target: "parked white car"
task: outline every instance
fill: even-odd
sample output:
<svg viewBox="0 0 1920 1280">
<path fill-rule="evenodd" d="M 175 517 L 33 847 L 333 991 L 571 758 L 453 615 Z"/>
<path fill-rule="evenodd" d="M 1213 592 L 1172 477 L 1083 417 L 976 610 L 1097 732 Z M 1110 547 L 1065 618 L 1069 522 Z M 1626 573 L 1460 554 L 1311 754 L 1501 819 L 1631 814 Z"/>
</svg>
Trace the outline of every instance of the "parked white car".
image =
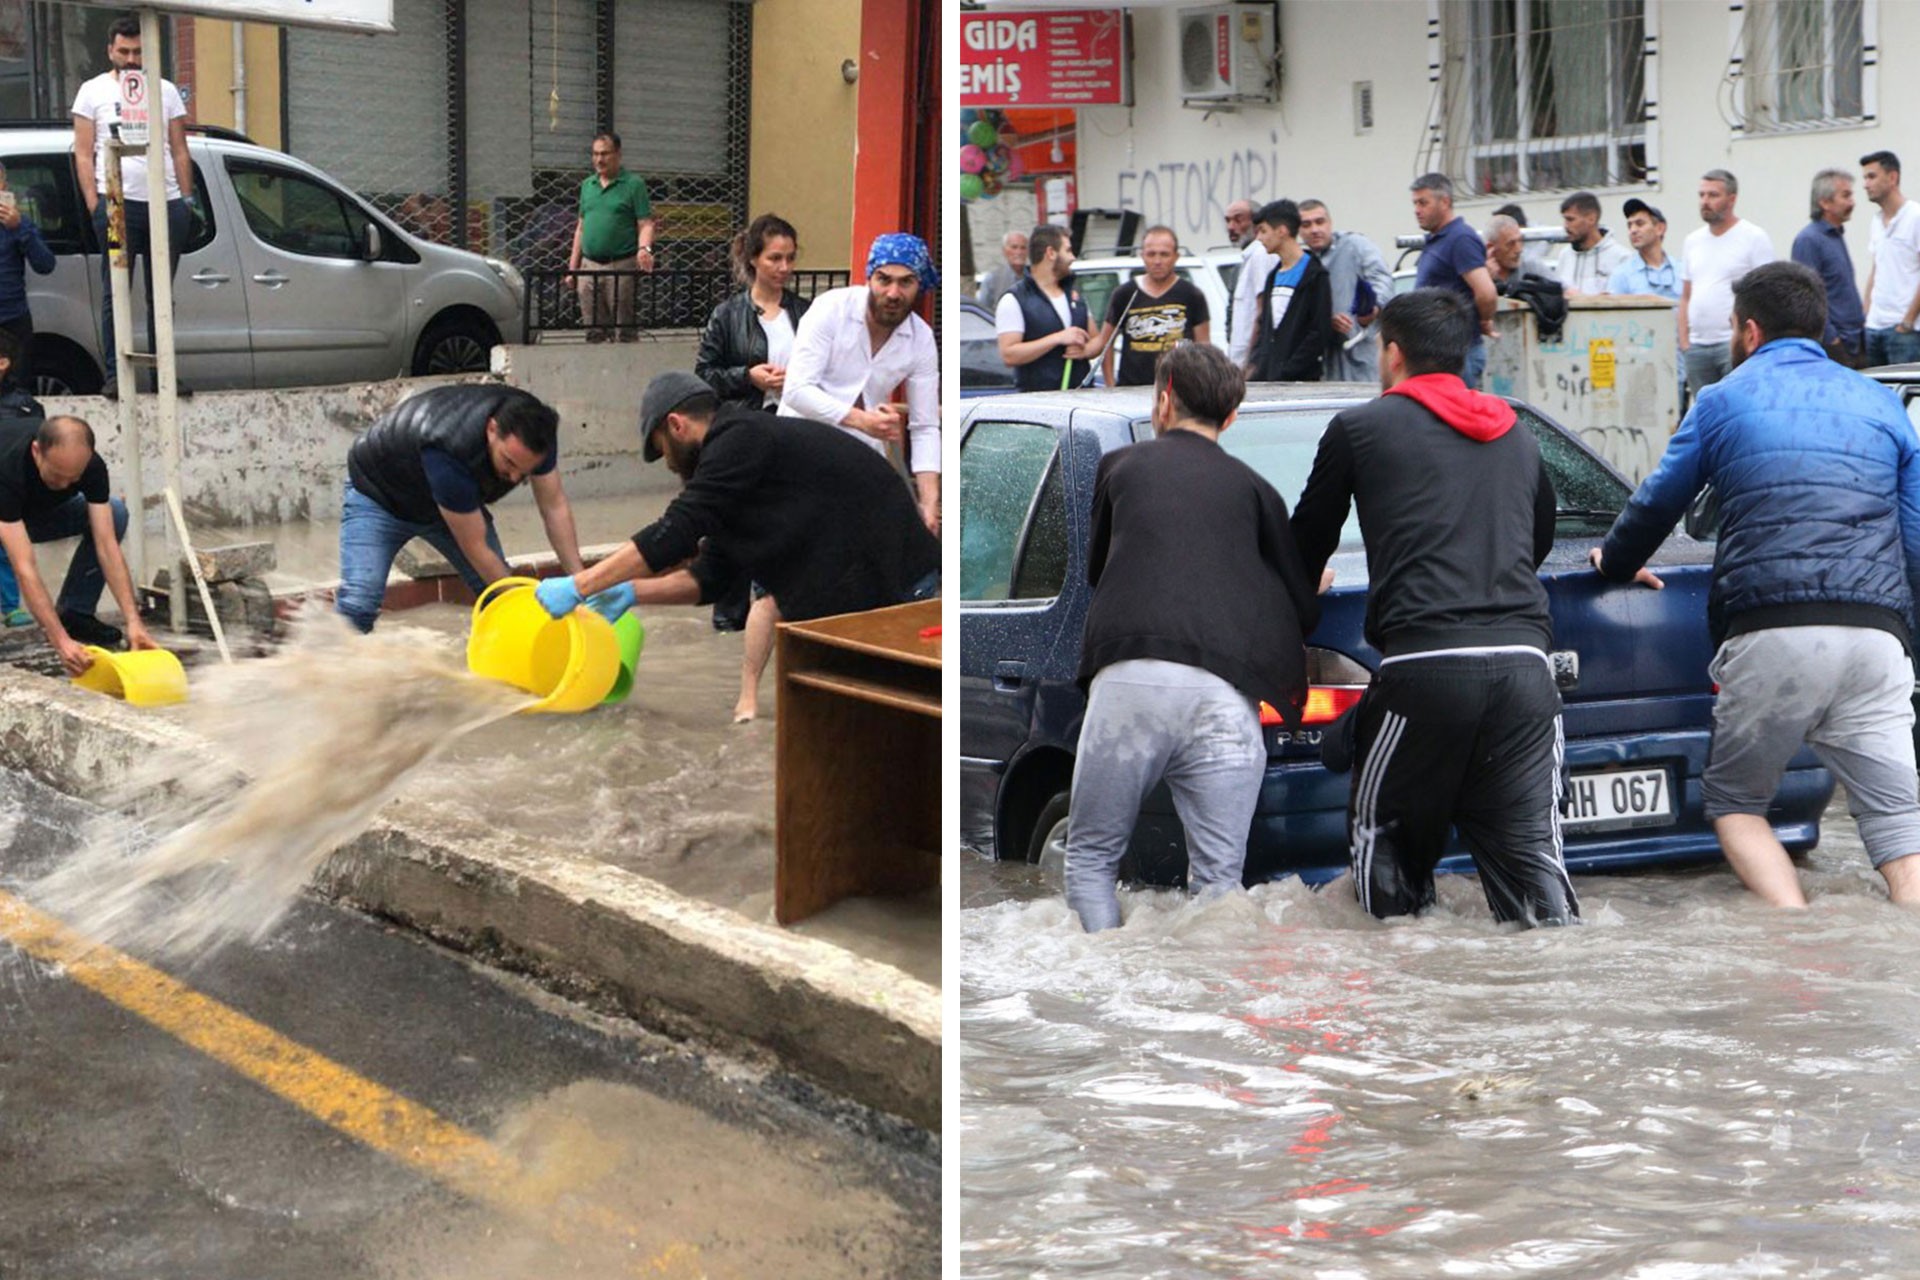
<svg viewBox="0 0 1920 1280">
<path fill-rule="evenodd" d="M 223 130 L 198 130 L 188 136 L 195 177 L 191 228 L 174 284 L 178 373 L 182 382 L 196 389 L 326 385 L 422 374 L 485 370 L 493 345 L 522 341 L 524 284 L 517 269 L 501 260 L 416 239 L 316 167 Z M 104 382 L 98 328 L 101 250 L 73 174 L 71 129 L 41 125 L 0 125 L 0 157 L 21 210 L 35 221 L 58 259 L 52 275 L 26 274 L 35 334 L 31 356 L 39 394 L 94 393 Z"/>
</svg>

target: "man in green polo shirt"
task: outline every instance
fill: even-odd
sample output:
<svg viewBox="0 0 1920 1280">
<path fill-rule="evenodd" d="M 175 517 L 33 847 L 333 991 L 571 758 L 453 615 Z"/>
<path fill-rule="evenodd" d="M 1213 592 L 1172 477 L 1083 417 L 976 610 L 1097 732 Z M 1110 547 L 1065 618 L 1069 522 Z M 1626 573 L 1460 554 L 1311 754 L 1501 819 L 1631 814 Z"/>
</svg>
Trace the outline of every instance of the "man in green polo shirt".
<svg viewBox="0 0 1920 1280">
<path fill-rule="evenodd" d="M 578 219 L 569 259 L 569 271 L 652 271 L 655 265 L 652 244 L 654 229 L 648 190 L 644 179 L 621 168 L 621 141 L 618 134 L 606 131 L 593 138 L 591 157 L 594 173 L 582 182 L 578 204 Z M 632 341 L 638 336 L 634 325 L 637 282 L 633 276 L 568 277 L 577 286 L 582 316 L 589 342 L 610 341 L 615 335 L 608 325 L 617 321 L 619 341 Z"/>
</svg>

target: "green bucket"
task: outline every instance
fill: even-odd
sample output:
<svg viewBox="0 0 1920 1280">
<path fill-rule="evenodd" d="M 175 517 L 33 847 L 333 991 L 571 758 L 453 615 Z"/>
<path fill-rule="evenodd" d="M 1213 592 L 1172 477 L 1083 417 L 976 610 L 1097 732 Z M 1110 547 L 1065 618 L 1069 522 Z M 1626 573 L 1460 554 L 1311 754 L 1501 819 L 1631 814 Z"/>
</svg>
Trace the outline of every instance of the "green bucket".
<svg viewBox="0 0 1920 1280">
<path fill-rule="evenodd" d="M 644 628 L 636 612 L 629 609 L 613 626 L 619 653 L 619 669 L 609 692 L 603 700 L 603 705 L 617 704 L 629 697 L 633 684 L 635 667 L 644 644 L 645 635 Z"/>
</svg>

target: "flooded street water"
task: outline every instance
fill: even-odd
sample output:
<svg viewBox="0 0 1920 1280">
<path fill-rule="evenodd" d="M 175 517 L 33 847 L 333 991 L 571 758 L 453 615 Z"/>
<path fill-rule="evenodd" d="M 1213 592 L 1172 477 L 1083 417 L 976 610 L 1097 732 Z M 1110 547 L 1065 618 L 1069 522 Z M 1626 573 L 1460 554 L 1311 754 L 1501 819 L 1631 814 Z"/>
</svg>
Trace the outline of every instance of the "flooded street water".
<svg viewBox="0 0 1920 1280">
<path fill-rule="evenodd" d="M 1199 907 L 1164 892 L 1125 894 L 1126 926 L 1089 938 L 1031 869 L 967 857 L 962 922 L 963 1273 L 971 1278 L 1057 1276 L 1526 1277 L 1706 1280 L 1711 1277 L 1908 1277 L 1920 1272 L 1920 1018 L 1911 977 L 1920 917 L 1890 906 L 1843 811 L 1829 810 L 1823 845 L 1802 868 L 1813 906 L 1798 914 L 1762 908 L 1724 869 L 1577 879 L 1587 927 L 1519 933 L 1494 927 L 1475 878 L 1441 877 L 1439 908 L 1422 919 L 1382 925 L 1361 913 L 1344 878 L 1317 894 L 1291 881 Z"/>
</svg>

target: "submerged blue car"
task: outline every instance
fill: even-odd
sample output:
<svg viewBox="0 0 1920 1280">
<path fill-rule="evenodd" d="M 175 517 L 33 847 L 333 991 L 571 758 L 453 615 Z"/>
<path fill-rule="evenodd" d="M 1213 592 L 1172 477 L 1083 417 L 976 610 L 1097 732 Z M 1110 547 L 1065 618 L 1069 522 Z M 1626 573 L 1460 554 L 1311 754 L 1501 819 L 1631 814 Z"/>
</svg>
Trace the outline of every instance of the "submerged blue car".
<svg viewBox="0 0 1920 1280">
<path fill-rule="evenodd" d="M 1151 437 L 1149 388 L 997 396 L 972 402 L 961 429 L 961 818 L 964 843 L 1003 859 L 1052 862 L 1062 854 L 1073 762 L 1085 701 L 1075 680 L 1087 607 L 1086 544 L 1094 478 L 1101 455 Z M 1577 437 L 1525 404 L 1514 402 L 1521 424 L 1535 434 L 1559 502 L 1557 542 L 1540 571 L 1554 614 L 1554 668 L 1562 689 L 1569 784 L 1562 817 L 1566 859 L 1576 873 L 1719 859 L 1719 846 L 1701 810 L 1700 777 L 1706 759 L 1714 691 L 1707 670 L 1712 653 L 1704 612 L 1713 548 L 1678 531 L 1650 562 L 1667 589 L 1610 586 L 1586 562 L 1630 494 L 1629 484 Z M 1308 638 L 1311 691 L 1303 727 L 1290 733 L 1275 714 L 1263 714 L 1270 760 L 1249 838 L 1246 884 L 1294 874 L 1317 883 L 1347 870 L 1345 813 L 1349 776 L 1327 771 L 1318 754 L 1323 729 L 1360 698 L 1381 657 L 1362 637 L 1367 573 L 1356 517 L 1349 517 L 1318 627 Z M 1324 428 L 1339 410 L 1371 399 L 1374 388 L 1328 384 L 1255 385 L 1220 444 L 1266 477 L 1291 504 L 1303 489 Z M 1186 868 L 1183 832 L 1164 784 L 1146 799 L 1128 857 L 1127 876 L 1148 883 L 1180 884 Z M 1805 749 L 1793 761 L 1767 816 L 1789 851 L 1811 849 L 1834 782 Z M 1472 869 L 1457 843 L 1442 869 Z"/>
</svg>

